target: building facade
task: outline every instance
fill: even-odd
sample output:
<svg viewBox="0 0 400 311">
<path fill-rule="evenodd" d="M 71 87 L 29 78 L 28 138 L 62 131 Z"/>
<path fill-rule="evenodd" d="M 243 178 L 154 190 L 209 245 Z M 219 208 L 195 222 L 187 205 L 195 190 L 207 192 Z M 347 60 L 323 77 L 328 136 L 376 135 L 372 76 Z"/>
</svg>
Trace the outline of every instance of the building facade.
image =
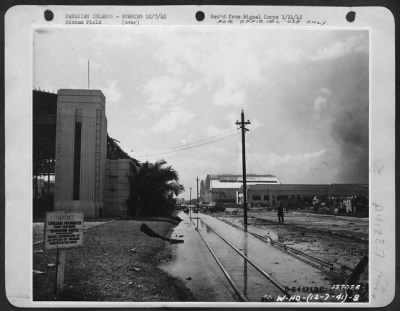
<svg viewBox="0 0 400 311">
<path fill-rule="evenodd" d="M 43 217 L 46 211 L 82 211 L 86 217 L 117 216 L 126 213 L 129 190 L 129 177 L 130 163 L 137 165 L 137 161 L 126 154 L 107 133 L 107 120 L 105 112 L 106 99 L 100 90 L 61 89 L 57 94 L 33 90 L 33 211 L 34 217 Z M 44 188 L 44 181 L 48 183 Z M 46 192 L 41 191 L 45 188 Z"/>
<path fill-rule="evenodd" d="M 242 175 L 226 174 L 213 175 L 207 174 L 205 179 L 200 182 L 200 201 L 204 204 L 212 206 L 216 205 L 237 204 L 239 191 L 242 186 L 243 180 Z M 248 185 L 259 185 L 280 184 L 280 182 L 276 176 L 268 174 L 261 175 L 253 174 L 248 174 L 246 180 Z"/>
<path fill-rule="evenodd" d="M 276 176 L 268 174 L 263 175 L 249 174 L 246 179 L 247 183 L 247 201 L 249 207 L 275 208 L 279 202 L 287 208 L 298 208 L 312 205 L 316 202 L 326 204 L 338 201 L 342 202 L 359 198 L 368 199 L 369 186 L 365 184 L 281 184 L 279 180 Z M 209 174 L 200 184 L 200 200 L 203 205 L 215 206 L 216 205 L 226 206 L 243 205 L 243 181 L 241 175 L 226 174 L 214 175 Z"/>
<path fill-rule="evenodd" d="M 102 92 L 98 90 L 77 90 L 63 89 L 58 91 L 57 102 L 56 148 L 54 210 L 81 211 L 87 216 L 102 216 L 104 201 L 104 192 L 107 140 L 107 120 L 105 114 L 105 98 Z"/>
<path fill-rule="evenodd" d="M 275 185 L 249 185 L 247 188 L 247 200 L 250 207 L 275 207 L 279 202 L 288 208 L 294 208 L 308 206 L 315 204 L 316 202 L 327 204 L 331 202 L 355 199 L 356 198 L 364 198 L 368 199 L 369 186 L 365 184 L 277 184 Z M 241 203 L 241 195 L 243 188 L 240 188 L 239 203 Z"/>
</svg>

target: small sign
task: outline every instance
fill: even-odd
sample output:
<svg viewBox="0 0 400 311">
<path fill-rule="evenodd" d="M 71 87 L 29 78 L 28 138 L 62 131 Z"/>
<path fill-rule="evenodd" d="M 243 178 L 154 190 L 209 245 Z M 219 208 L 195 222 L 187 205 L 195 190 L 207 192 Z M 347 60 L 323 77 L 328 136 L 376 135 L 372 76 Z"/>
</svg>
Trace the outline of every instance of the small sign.
<svg viewBox="0 0 400 311">
<path fill-rule="evenodd" d="M 83 213 L 79 212 L 66 212 L 59 211 L 55 212 L 46 212 L 45 233 L 45 241 L 44 245 L 45 249 L 68 248 L 79 246 L 83 244 L 83 230 L 84 218 Z"/>
</svg>

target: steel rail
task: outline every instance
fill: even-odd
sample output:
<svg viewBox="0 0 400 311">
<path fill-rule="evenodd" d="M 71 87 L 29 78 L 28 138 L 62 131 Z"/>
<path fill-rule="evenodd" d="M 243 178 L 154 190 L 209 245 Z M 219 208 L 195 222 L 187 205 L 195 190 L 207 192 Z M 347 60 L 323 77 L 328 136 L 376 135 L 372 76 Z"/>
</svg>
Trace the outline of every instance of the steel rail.
<svg viewBox="0 0 400 311">
<path fill-rule="evenodd" d="M 290 295 L 289 294 L 282 285 L 278 283 L 275 279 L 273 279 L 271 275 L 266 272 L 259 267 L 253 262 L 245 255 L 240 252 L 240 250 L 239 250 L 224 238 L 212 228 L 202 219 L 200 219 L 205 225 L 219 237 L 228 245 L 234 250 L 249 263 L 259 272 L 270 281 L 279 289 L 286 295 Z"/>
<path fill-rule="evenodd" d="M 249 231 L 247 232 L 258 238 L 264 241 L 266 240 L 266 239 L 270 241 L 272 245 L 276 245 L 282 248 L 286 251 L 288 250 L 299 256 L 302 256 L 308 259 L 318 263 L 318 264 L 326 266 L 333 270 L 333 264 L 322 260 L 295 249 L 284 244 L 273 239 L 267 235 L 266 236 L 267 238 L 258 234 Z M 243 228 L 237 225 L 230 223 L 219 218 L 216 218 L 242 231 L 244 231 Z"/>
<path fill-rule="evenodd" d="M 210 246 L 206 241 L 202 235 L 199 230 L 197 230 L 201 238 L 205 244 L 221 270 L 230 284 L 233 289 L 238 296 L 241 301 L 248 301 L 247 297 L 245 296 L 233 280 L 216 255 Z"/>
<path fill-rule="evenodd" d="M 284 244 L 280 242 L 272 240 L 269 236 L 266 239 L 265 237 L 255 233 L 250 233 L 254 236 L 260 239 L 265 241 L 269 239 L 273 245 L 274 244 L 275 244 L 282 248 L 286 251 L 291 251 L 297 255 L 305 257 L 310 260 L 314 261 L 322 265 L 324 265 L 330 267 L 332 270 L 334 265 L 329 263 L 312 256 L 304 253 L 291 247 L 287 246 Z"/>
</svg>

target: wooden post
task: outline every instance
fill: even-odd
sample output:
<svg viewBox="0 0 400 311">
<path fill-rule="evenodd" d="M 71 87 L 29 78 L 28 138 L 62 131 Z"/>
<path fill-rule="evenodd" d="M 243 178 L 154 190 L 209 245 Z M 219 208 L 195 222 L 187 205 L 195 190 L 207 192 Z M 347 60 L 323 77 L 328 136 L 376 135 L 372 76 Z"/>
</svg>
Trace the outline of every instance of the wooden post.
<svg viewBox="0 0 400 311">
<path fill-rule="evenodd" d="M 64 274 L 65 268 L 66 250 L 64 249 L 57 249 L 57 267 L 56 286 L 56 291 L 57 295 L 63 292 L 64 282 Z"/>
<path fill-rule="evenodd" d="M 65 267 L 66 263 L 66 254 L 67 248 L 76 247 L 82 245 L 83 243 L 84 216 L 82 212 L 73 212 L 57 211 L 55 212 L 46 212 L 46 218 L 44 230 L 44 249 L 55 249 L 57 253 L 56 256 L 56 267 L 55 290 L 55 294 L 56 296 L 63 292 Z"/>
</svg>

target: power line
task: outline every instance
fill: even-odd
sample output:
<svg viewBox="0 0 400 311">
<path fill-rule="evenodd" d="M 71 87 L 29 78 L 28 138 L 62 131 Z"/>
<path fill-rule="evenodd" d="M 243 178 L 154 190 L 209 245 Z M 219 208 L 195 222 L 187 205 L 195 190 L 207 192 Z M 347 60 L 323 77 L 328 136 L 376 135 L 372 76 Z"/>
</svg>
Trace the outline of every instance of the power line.
<svg viewBox="0 0 400 311">
<path fill-rule="evenodd" d="M 166 155 L 171 154 L 182 151 L 197 148 L 204 145 L 211 144 L 229 137 L 230 136 L 234 136 L 232 135 L 233 134 L 229 135 L 212 140 L 214 141 L 209 141 L 198 144 L 175 150 L 171 150 L 166 152 L 161 152 L 156 154 L 152 154 L 148 156 L 151 158 L 153 158 L 158 156 L 162 156 Z"/>
<path fill-rule="evenodd" d="M 202 139 L 195 142 L 178 147 L 173 148 L 169 150 L 157 152 L 150 154 L 146 153 L 134 155 L 137 157 L 146 156 L 151 158 L 156 156 L 165 155 L 178 152 L 195 148 L 208 144 L 216 142 L 234 135 L 236 132 L 236 130 L 230 130 L 221 134 L 211 137 Z"/>
</svg>

